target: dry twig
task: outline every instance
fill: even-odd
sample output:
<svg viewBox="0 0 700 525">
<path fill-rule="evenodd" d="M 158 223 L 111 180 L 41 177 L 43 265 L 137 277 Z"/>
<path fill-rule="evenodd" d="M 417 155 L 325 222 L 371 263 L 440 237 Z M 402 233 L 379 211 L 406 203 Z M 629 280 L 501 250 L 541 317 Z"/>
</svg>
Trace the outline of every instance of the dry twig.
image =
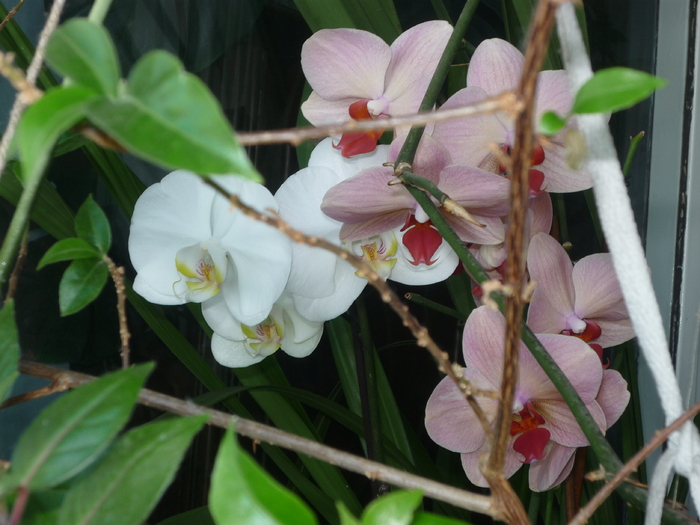
<svg viewBox="0 0 700 525">
<path fill-rule="evenodd" d="M 14 16 L 19 10 L 22 6 L 26 0 L 20 0 L 17 5 L 12 8 L 2 22 L 0 22 L 0 31 L 2 31 L 8 23 L 12 20 Z"/>
<path fill-rule="evenodd" d="M 114 283 L 117 295 L 117 304 L 119 323 L 119 330 L 121 342 L 120 354 L 122 359 L 122 368 L 128 368 L 130 351 L 129 345 L 130 333 L 128 329 L 126 313 L 126 298 L 124 280 L 124 268 L 116 266 L 112 259 L 104 254 L 103 259 L 107 264 Z"/>
</svg>

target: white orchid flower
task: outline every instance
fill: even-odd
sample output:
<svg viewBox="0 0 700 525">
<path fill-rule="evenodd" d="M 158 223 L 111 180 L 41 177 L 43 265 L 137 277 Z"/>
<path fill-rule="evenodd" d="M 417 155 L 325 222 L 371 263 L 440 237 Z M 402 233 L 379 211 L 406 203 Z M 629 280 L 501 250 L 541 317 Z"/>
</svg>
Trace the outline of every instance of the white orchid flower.
<svg viewBox="0 0 700 525">
<path fill-rule="evenodd" d="M 137 273 L 133 289 L 151 303 L 168 305 L 201 302 L 204 309 L 223 308 L 242 323 L 252 326 L 265 320 L 286 285 L 291 265 L 291 242 L 284 234 L 233 209 L 226 199 L 192 173 L 181 170 L 167 175 L 162 181 L 149 187 L 137 201 L 132 218 L 129 242 L 129 252 Z M 277 210 L 276 201 L 265 187 L 238 177 L 218 176 L 213 179 L 231 193 L 238 195 L 243 202 L 259 211 Z"/>
</svg>

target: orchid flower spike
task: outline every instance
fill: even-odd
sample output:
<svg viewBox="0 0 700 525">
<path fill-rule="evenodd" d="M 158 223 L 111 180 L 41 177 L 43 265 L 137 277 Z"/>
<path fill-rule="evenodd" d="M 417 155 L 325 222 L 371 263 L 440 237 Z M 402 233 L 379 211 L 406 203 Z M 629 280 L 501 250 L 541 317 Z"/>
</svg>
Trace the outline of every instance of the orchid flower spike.
<svg viewBox="0 0 700 525">
<path fill-rule="evenodd" d="M 513 406 L 509 440 L 506 451 L 504 475 L 509 478 L 524 464 L 530 464 L 530 485 L 533 490 L 546 490 L 562 482 L 571 469 L 573 448 L 587 445 L 588 441 L 560 394 L 522 342 L 519 351 L 519 378 Z M 579 339 L 544 333 L 537 336 L 577 391 L 600 429 L 606 429 L 621 415 L 629 399 L 626 384 L 616 371 L 604 371 L 596 354 Z M 446 377 L 438 384 L 427 404 L 425 422 L 429 436 L 439 445 L 461 454 L 462 465 L 468 478 L 477 486 L 487 486 L 487 482 L 479 469 L 480 456 L 488 450 L 485 431 L 462 393 L 450 378 Z M 466 365 L 464 376 L 475 388 L 488 391 L 500 391 L 503 366 L 503 347 L 505 339 L 505 319 L 500 313 L 483 306 L 473 311 L 466 323 L 463 338 L 463 353 Z M 498 400 L 481 396 L 478 401 L 488 420 L 494 422 L 498 409 Z"/>
<path fill-rule="evenodd" d="M 284 292 L 272 308 L 270 313 L 265 319 L 253 326 L 240 323 L 224 308 L 203 309 L 205 319 L 214 331 L 212 338 L 212 352 L 214 357 L 221 365 L 233 368 L 247 367 L 260 361 L 280 349 L 291 356 L 299 358 L 308 356 L 317 347 L 323 332 L 323 322 L 312 322 L 306 319 L 296 311 L 290 294 Z"/>
<path fill-rule="evenodd" d="M 456 254 L 442 238 L 424 211 L 403 185 L 388 184 L 395 180 L 393 167 L 381 166 L 367 169 L 331 188 L 325 195 L 321 209 L 328 216 L 343 223 L 340 233 L 340 239 L 349 242 L 398 230 L 401 270 L 398 263 L 389 278 L 406 284 L 429 284 L 446 279 L 454 270 L 458 262 Z M 485 244 L 495 244 L 503 241 L 505 233 L 500 217 L 507 213 L 509 182 L 502 177 L 479 169 L 452 165 L 449 153 L 430 136 L 424 136 L 419 145 L 412 168 L 417 174 L 427 178 L 459 204 L 484 227 L 477 226 L 465 219 L 441 209 L 445 217 L 463 241 Z M 402 135 L 392 143 L 389 153 L 389 161 L 395 160 L 406 137 Z"/>
<path fill-rule="evenodd" d="M 528 324 L 536 333 L 555 333 L 575 336 L 602 349 L 620 344 L 634 337 L 634 332 L 613 266 L 611 256 L 607 254 L 596 254 L 585 257 L 573 265 L 563 247 L 555 239 L 541 232 L 531 240 L 527 258 L 530 277 L 537 282 L 528 313 Z"/>
<path fill-rule="evenodd" d="M 291 242 L 284 234 L 231 208 L 230 203 L 195 174 L 180 170 L 165 176 L 162 181 L 147 188 L 136 203 L 130 227 L 129 251 L 137 275 L 134 282 L 134 290 L 151 303 L 169 305 L 198 302 L 206 309 L 215 304 L 243 323 L 254 326 L 266 318 L 286 285 L 291 265 Z M 212 178 L 231 193 L 238 195 L 242 201 L 260 211 L 277 210 L 277 203 L 265 187 L 236 176 L 218 176 Z"/>
<path fill-rule="evenodd" d="M 357 155 L 350 159 L 342 157 L 332 147 L 332 138 L 322 140 L 312 153 L 308 167 L 292 175 L 284 182 L 275 195 L 279 208 L 280 216 L 293 227 L 339 246 L 349 248 L 358 256 L 371 263 L 384 279 L 388 276 L 396 262 L 397 240 L 393 233 L 386 234 L 361 240 L 351 246 L 344 246 L 340 238 L 341 223 L 325 215 L 321 210 L 321 203 L 326 192 L 332 187 L 360 171 L 371 166 L 379 166 L 387 160 L 389 146 L 379 146 L 371 153 Z M 296 243 L 292 247 L 292 267 L 286 290 L 291 294 L 296 308 L 304 317 L 313 321 L 323 321 L 332 319 L 344 313 L 367 285 L 367 280 L 356 275 L 354 267 L 331 252 Z"/>
<path fill-rule="evenodd" d="M 404 32 L 389 46 L 379 37 L 369 32 L 353 29 L 324 29 L 311 36 L 304 44 L 301 55 L 302 68 L 313 91 L 301 108 L 305 117 L 314 125 L 341 124 L 351 119 L 366 119 L 413 114 L 417 112 L 453 28 L 445 21 L 430 21 L 418 25 Z M 346 157 L 373 151 L 382 131 L 366 133 L 346 133 L 335 147 Z"/>
<path fill-rule="evenodd" d="M 492 143 L 500 146 L 507 155 L 514 142 L 515 123 L 513 119 L 504 112 L 494 114 L 488 113 L 436 123 L 432 135 L 445 146 L 451 154 L 455 163 L 481 167 L 487 171 L 502 172 L 508 171 L 490 149 Z M 482 42 L 476 49 L 471 59 L 467 76 L 467 87 L 454 94 L 441 108 L 447 109 L 476 103 L 517 87 L 520 79 L 524 60 L 522 53 L 510 43 L 499 39 L 490 39 Z M 543 192 L 574 192 L 592 187 L 592 179 L 588 173 L 571 168 L 568 163 L 565 139 L 566 129 L 555 136 L 536 144 L 531 158 L 530 181 L 530 195 L 535 196 Z M 539 122 L 541 115 L 548 111 L 554 111 L 561 115 L 568 115 L 572 102 L 565 70 L 539 72 L 537 80 L 535 123 Z"/>
</svg>

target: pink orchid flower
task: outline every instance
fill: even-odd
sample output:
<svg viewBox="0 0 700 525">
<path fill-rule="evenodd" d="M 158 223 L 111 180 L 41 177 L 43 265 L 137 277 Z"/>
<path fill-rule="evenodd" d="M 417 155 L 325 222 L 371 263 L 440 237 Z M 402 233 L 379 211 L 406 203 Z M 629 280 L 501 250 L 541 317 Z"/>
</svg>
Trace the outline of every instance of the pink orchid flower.
<svg viewBox="0 0 700 525">
<path fill-rule="evenodd" d="M 563 247 L 554 238 L 540 232 L 531 240 L 528 255 L 528 267 L 531 278 L 537 283 L 528 314 L 528 324 L 536 333 L 551 333 L 572 335 L 598 347 L 597 351 L 620 344 L 634 337 L 634 332 L 609 254 L 597 254 L 585 257 L 573 265 Z"/>
<path fill-rule="evenodd" d="M 305 117 L 315 126 L 344 123 L 351 119 L 365 119 L 412 114 L 417 112 L 430 80 L 452 32 L 452 27 L 445 21 L 430 21 L 418 25 L 401 34 L 390 47 L 379 37 L 369 32 L 353 29 L 326 29 L 317 32 L 304 43 L 301 55 L 302 69 L 313 91 L 301 108 Z M 382 131 L 367 133 L 347 133 L 335 147 L 346 157 L 373 151 Z"/>
<path fill-rule="evenodd" d="M 321 208 L 326 215 L 343 223 L 339 238 L 344 241 L 353 241 L 400 228 L 400 247 L 412 266 L 422 269 L 432 268 L 442 254 L 448 254 L 440 248 L 447 245 L 425 213 L 403 185 L 389 185 L 395 178 L 391 167 L 380 166 L 367 169 L 333 187 L 326 193 Z M 449 153 L 431 137 L 424 136 L 418 148 L 413 166 L 414 172 L 430 180 L 468 211 L 483 227 L 475 225 L 446 211 L 442 213 L 463 241 L 485 244 L 495 244 L 503 241 L 505 232 L 500 217 L 507 212 L 509 184 L 503 177 L 475 168 L 451 165 Z M 395 160 L 405 137 L 401 137 L 392 143 L 389 153 L 389 161 Z M 443 279 L 447 277 L 456 266 L 458 259 L 449 257 L 452 267 Z"/>
<path fill-rule="evenodd" d="M 515 126 L 513 119 L 505 113 L 478 115 L 437 123 L 432 135 L 447 147 L 456 163 L 480 167 L 489 171 L 506 171 L 489 148 L 494 143 L 501 146 L 506 152 L 513 146 Z M 483 41 L 476 49 L 470 62 L 467 78 L 467 87 L 454 94 L 441 108 L 445 109 L 476 103 L 516 87 L 521 75 L 524 59 L 522 53 L 510 43 L 498 38 Z M 543 191 L 552 192 L 570 192 L 583 190 L 592 187 L 592 180 L 587 173 L 572 169 L 568 164 L 563 132 L 542 142 L 536 146 L 531 159 L 530 179 L 531 195 L 535 196 Z M 546 111 L 555 111 L 561 115 L 567 114 L 571 107 L 572 102 L 565 71 L 540 71 L 537 81 L 535 124 Z"/>
<path fill-rule="evenodd" d="M 509 478 L 524 464 L 530 464 L 530 485 L 533 490 L 546 490 L 561 482 L 569 471 L 574 448 L 588 445 L 588 441 L 559 393 L 522 342 L 519 353 L 519 379 L 512 411 L 511 436 L 506 452 L 504 475 Z M 537 335 L 544 346 L 571 382 L 600 428 L 606 429 L 621 415 L 629 399 L 626 384 L 616 371 L 604 371 L 597 356 L 585 343 L 575 338 L 551 334 Z M 429 436 L 440 446 L 461 454 L 462 465 L 468 478 L 477 486 L 488 486 L 479 469 L 480 458 L 488 449 L 485 432 L 471 408 L 450 378 L 444 378 L 435 389 L 427 404 L 425 422 Z M 486 306 L 475 310 L 466 322 L 463 338 L 464 376 L 476 387 L 482 390 L 500 391 L 503 363 L 503 347 L 505 336 L 505 318 Z M 489 421 L 494 421 L 498 408 L 497 400 L 484 397 L 478 400 Z"/>
</svg>

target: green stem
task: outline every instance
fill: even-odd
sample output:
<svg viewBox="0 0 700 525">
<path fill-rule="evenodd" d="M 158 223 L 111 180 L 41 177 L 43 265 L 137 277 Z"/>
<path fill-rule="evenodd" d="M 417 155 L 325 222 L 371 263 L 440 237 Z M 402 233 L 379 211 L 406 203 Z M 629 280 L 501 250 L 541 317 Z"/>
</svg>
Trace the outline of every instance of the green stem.
<svg viewBox="0 0 700 525">
<path fill-rule="evenodd" d="M 364 416 L 369 425 L 369 435 L 367 436 L 368 452 L 369 458 L 383 463 L 382 431 L 380 417 L 380 407 L 375 360 L 375 353 L 364 295 L 360 295 L 355 302 L 360 326 L 360 333 L 362 352 L 360 357 L 364 362 L 364 367 L 358 367 L 358 374 L 364 368 L 364 378 L 360 378 L 360 384 L 365 383 L 365 395 L 367 402 L 367 412 Z"/>
<path fill-rule="evenodd" d="M 431 194 L 440 204 L 444 204 L 445 201 L 451 197 L 438 188 L 433 182 L 426 178 L 406 170 L 402 170 L 401 174 L 398 178 L 404 183 L 424 190 Z"/>
<path fill-rule="evenodd" d="M 406 299 L 418 305 L 424 306 L 433 310 L 458 319 L 462 321 L 466 321 L 466 317 L 458 311 L 414 293 L 408 293 L 404 295 Z"/>
<path fill-rule="evenodd" d="M 640 142 L 645 137 L 645 133 L 646 132 L 642 131 L 631 138 L 629 147 L 625 162 L 622 169 L 623 174 L 626 178 L 629 174 L 629 173 L 633 159 Z"/>
<path fill-rule="evenodd" d="M 98 24 L 102 24 L 110 7 L 112 3 L 112 0 L 95 0 L 95 1 L 89 13 L 88 18 L 91 22 Z"/>
</svg>

